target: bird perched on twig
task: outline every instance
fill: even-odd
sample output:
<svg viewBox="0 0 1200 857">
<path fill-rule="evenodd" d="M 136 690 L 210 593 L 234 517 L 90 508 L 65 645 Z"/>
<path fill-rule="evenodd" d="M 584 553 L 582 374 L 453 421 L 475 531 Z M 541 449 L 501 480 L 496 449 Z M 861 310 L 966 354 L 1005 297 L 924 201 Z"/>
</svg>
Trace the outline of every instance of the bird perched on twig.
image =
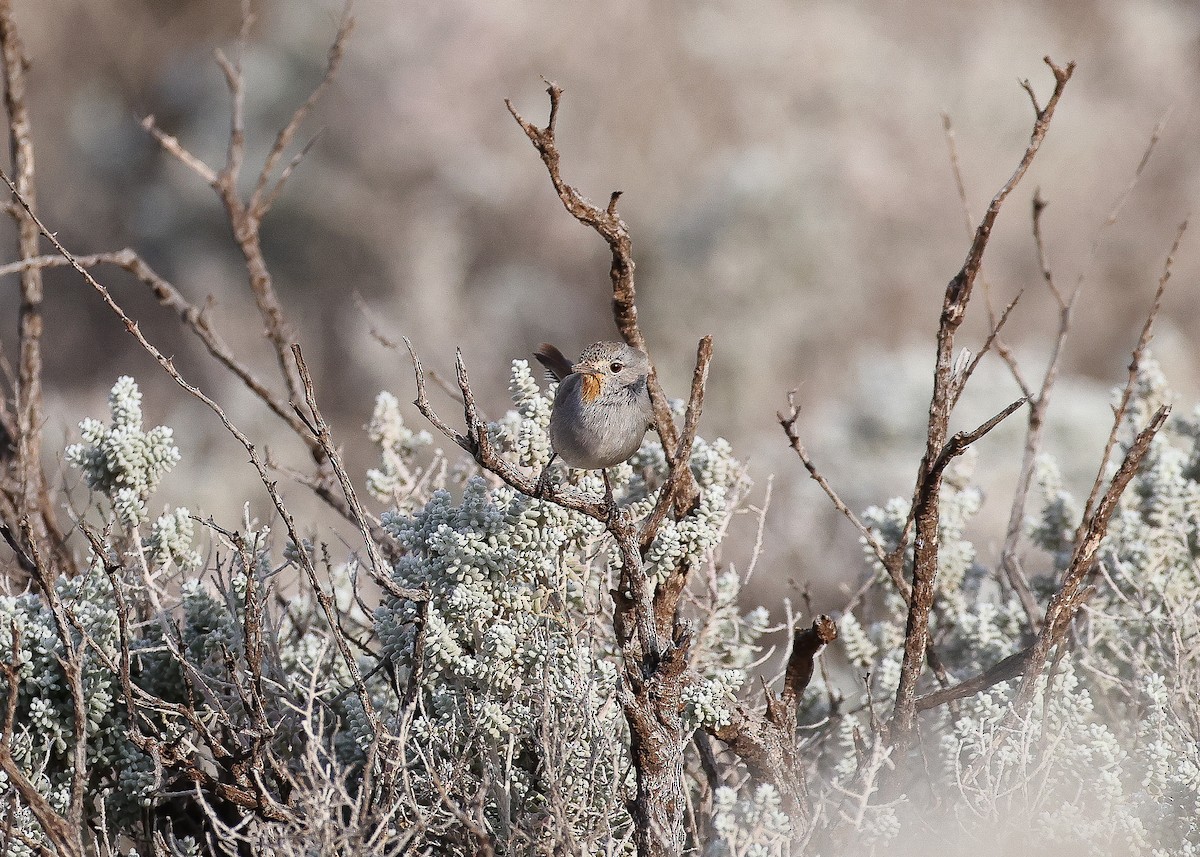
<svg viewBox="0 0 1200 857">
<path fill-rule="evenodd" d="M 639 448 L 646 432 L 653 425 L 653 413 L 647 383 L 651 366 L 646 353 L 620 342 L 603 341 L 587 346 L 574 365 L 554 346 L 543 342 L 535 351 L 536 358 L 559 383 L 552 409 L 549 433 L 553 452 L 571 467 L 586 470 L 601 470 L 606 485 L 606 501 L 611 502 L 612 495 L 606 469 L 628 460 Z M 538 482 L 545 478 L 550 462 Z"/>
</svg>

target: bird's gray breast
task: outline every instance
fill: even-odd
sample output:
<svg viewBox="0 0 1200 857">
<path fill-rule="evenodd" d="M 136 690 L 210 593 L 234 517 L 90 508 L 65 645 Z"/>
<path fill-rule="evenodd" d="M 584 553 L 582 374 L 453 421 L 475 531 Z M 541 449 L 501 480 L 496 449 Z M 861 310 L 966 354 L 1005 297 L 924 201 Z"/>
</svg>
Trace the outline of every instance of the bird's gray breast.
<svg viewBox="0 0 1200 857">
<path fill-rule="evenodd" d="M 652 410 L 644 382 L 623 387 L 601 396 L 589 403 L 583 403 L 581 395 L 582 375 L 572 374 L 562 381 L 557 392 L 550 427 L 550 437 L 554 451 L 572 467 L 591 470 L 607 468 L 625 461 L 639 449 L 651 419 Z"/>
</svg>

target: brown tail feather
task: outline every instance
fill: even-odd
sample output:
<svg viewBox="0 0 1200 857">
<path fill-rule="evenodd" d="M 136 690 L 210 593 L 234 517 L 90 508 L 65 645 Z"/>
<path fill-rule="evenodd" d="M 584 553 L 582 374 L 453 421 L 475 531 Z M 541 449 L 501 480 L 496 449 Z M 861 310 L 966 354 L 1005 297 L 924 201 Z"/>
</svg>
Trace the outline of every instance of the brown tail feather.
<svg viewBox="0 0 1200 857">
<path fill-rule="evenodd" d="M 536 358 L 548 372 L 551 379 L 557 381 L 561 381 L 571 373 L 571 364 L 558 348 L 548 343 L 541 343 L 534 352 Z"/>
</svg>

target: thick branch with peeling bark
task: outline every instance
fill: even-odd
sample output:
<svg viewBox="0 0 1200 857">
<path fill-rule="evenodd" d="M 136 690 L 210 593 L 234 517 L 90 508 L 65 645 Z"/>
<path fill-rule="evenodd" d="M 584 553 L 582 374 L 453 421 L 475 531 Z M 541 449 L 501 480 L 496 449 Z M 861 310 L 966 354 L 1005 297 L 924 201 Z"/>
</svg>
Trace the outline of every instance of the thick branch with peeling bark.
<svg viewBox="0 0 1200 857">
<path fill-rule="evenodd" d="M 645 674 L 646 663 L 636 664 L 627 659 L 625 665 L 625 681 L 619 695 L 630 730 L 630 750 L 637 775 L 636 795 L 629 808 L 635 824 L 635 840 L 639 857 L 676 857 L 682 853 L 684 842 L 684 815 L 683 752 L 691 736 L 682 728 L 682 691 L 688 680 L 686 672 L 691 641 L 687 632 L 681 632 L 666 651 L 661 654 L 649 674 Z"/>
</svg>

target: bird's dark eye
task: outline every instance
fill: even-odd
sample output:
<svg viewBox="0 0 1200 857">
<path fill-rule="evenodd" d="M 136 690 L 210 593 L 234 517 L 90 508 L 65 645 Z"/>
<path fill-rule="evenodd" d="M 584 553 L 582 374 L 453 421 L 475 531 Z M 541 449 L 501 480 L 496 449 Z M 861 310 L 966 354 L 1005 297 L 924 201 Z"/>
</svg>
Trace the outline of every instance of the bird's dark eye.
<svg viewBox="0 0 1200 857">
<path fill-rule="evenodd" d="M 618 373 L 624 368 L 623 364 L 619 361 L 615 361 L 610 364 L 610 370 L 614 373 Z"/>
</svg>

